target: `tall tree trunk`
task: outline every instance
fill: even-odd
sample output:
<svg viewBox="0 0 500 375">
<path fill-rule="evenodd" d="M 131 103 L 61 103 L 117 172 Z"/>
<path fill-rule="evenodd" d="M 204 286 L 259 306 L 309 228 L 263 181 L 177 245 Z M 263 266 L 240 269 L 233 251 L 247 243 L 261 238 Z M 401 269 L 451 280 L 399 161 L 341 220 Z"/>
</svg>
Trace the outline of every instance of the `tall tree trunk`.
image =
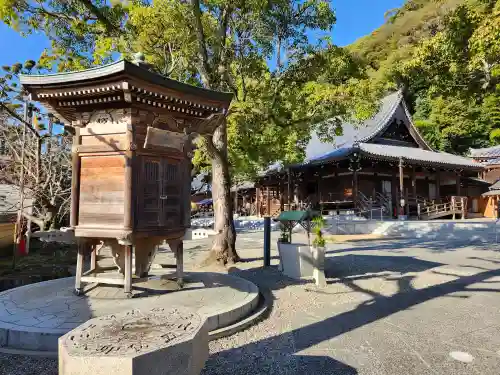
<svg viewBox="0 0 500 375">
<path fill-rule="evenodd" d="M 232 201 L 230 197 L 230 188 L 231 184 L 227 154 L 227 123 L 225 117 L 216 129 L 211 140 L 207 138 L 207 149 L 212 159 L 212 196 L 214 208 L 215 222 L 214 228 L 217 233 L 214 240 L 211 252 L 207 261 L 215 261 L 220 264 L 225 264 L 238 262 L 240 258 L 237 253 L 235 245 L 236 241 L 236 232 L 234 227 Z"/>
</svg>

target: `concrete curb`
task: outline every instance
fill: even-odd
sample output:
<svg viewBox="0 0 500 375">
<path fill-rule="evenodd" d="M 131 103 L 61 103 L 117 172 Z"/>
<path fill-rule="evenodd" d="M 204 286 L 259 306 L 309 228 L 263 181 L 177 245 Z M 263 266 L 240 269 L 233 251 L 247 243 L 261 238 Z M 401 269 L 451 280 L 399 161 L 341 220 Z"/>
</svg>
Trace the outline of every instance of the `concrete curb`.
<svg viewBox="0 0 500 375">
<path fill-rule="evenodd" d="M 232 335 L 238 332 L 242 331 L 251 326 L 257 323 L 265 317 L 272 305 L 271 301 L 267 298 L 261 293 L 259 293 L 259 303 L 256 309 L 248 316 L 242 320 L 235 323 L 226 327 L 214 330 L 209 333 L 209 339 L 210 341 Z"/>
<path fill-rule="evenodd" d="M 259 292 L 259 302 L 255 310 L 251 312 L 251 314 L 240 321 L 225 327 L 214 330 L 209 333 L 209 339 L 210 341 L 229 336 L 246 329 L 264 319 L 269 312 L 272 305 L 270 298 Z M 16 349 L 5 347 L 0 347 L 0 353 L 14 355 L 33 356 L 47 358 L 58 358 L 58 352 L 41 351 L 31 350 Z"/>
<path fill-rule="evenodd" d="M 19 349 L 15 349 L 4 347 L 0 347 L 0 353 L 8 354 L 13 355 L 32 356 L 46 358 L 57 358 L 59 353 L 55 352 L 43 351 L 27 350 Z"/>
</svg>

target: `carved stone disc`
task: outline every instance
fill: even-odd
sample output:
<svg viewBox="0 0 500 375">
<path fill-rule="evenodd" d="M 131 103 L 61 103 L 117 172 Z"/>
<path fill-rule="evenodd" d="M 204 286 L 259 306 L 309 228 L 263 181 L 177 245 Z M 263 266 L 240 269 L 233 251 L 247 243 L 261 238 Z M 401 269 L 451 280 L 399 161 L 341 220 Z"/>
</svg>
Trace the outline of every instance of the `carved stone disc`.
<svg viewBox="0 0 500 375">
<path fill-rule="evenodd" d="M 193 337 L 203 325 L 205 320 L 198 313 L 177 309 L 171 309 L 157 308 L 146 311 L 134 310 L 122 313 L 92 319 L 65 335 L 63 344 L 71 355 L 92 356 L 133 356 L 138 355 L 169 346 Z"/>
</svg>

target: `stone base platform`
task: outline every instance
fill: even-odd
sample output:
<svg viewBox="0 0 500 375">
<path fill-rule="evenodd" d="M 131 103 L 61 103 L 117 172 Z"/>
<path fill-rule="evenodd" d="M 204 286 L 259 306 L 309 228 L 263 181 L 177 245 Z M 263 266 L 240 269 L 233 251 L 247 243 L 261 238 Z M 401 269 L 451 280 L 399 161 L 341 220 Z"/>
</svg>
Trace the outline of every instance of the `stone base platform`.
<svg viewBox="0 0 500 375">
<path fill-rule="evenodd" d="M 65 278 L 27 285 L 0 293 L 0 351 L 52 356 L 57 356 L 58 338 L 90 319 L 134 309 L 171 308 L 190 308 L 207 317 L 208 330 L 219 332 L 226 326 L 233 334 L 235 325 L 253 315 L 259 304 L 259 291 L 257 286 L 249 281 L 232 275 L 206 272 L 186 273 L 184 287 L 179 291 L 176 282 L 162 279 L 161 275 L 146 282 L 133 285 L 136 288 L 134 298 L 124 298 L 123 288 L 118 286 L 88 285 L 85 296 L 77 296 L 73 294 L 75 278 Z M 248 325 L 242 325 L 242 329 Z"/>
</svg>

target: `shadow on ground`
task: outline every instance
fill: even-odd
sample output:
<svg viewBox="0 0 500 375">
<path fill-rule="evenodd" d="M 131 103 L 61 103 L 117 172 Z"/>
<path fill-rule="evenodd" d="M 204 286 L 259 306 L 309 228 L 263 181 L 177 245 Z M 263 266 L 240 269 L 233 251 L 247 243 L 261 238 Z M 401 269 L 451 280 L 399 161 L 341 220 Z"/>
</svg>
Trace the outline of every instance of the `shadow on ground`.
<svg viewBox="0 0 500 375">
<path fill-rule="evenodd" d="M 332 358 L 329 366 L 333 366 L 331 371 L 319 364 L 322 359 L 302 359 L 302 355 L 295 355 L 311 347 L 392 315 L 440 297 L 449 296 L 458 292 L 491 292 L 498 293 L 498 289 L 471 287 L 472 285 L 500 275 L 500 269 L 487 270 L 473 275 L 460 277 L 455 280 L 417 290 L 412 287 L 412 281 L 415 276 L 407 275 L 400 277 L 388 276 L 388 280 L 397 281 L 398 291 L 390 296 L 382 295 L 354 284 L 351 278 L 374 277 L 366 274 L 370 272 L 392 271 L 397 272 L 418 272 L 433 268 L 442 264 L 420 260 L 410 257 L 347 255 L 333 258 L 334 263 L 333 270 L 328 270 L 329 275 L 337 273 L 343 278 L 338 281 L 360 292 L 370 295 L 372 299 L 360 303 L 352 309 L 311 324 L 241 346 L 216 353 L 211 356 L 209 362 L 212 368 L 228 365 L 236 358 L 243 359 L 237 364 L 242 373 L 325 374 L 357 374 L 356 370 Z M 269 268 L 257 268 L 244 271 L 232 269 L 236 273 L 251 280 L 264 290 L 276 290 L 301 281 L 284 278 L 274 267 Z M 272 362 L 287 363 L 290 367 L 278 373 L 263 367 Z M 261 361 L 254 357 L 264 356 L 267 360 Z M 456 296 L 464 299 L 468 296 Z M 493 259 L 493 265 L 498 262 Z M 340 366 L 335 370 L 335 365 Z M 342 268 L 347 265 L 347 269 Z"/>
<path fill-rule="evenodd" d="M 327 278 L 349 278 L 369 274 L 374 274 L 382 272 L 400 273 L 415 272 L 420 272 L 440 266 L 444 264 L 419 259 L 414 257 L 406 256 L 390 256 L 368 255 L 349 254 L 340 256 L 328 257 L 325 260 L 325 274 Z"/>
<path fill-rule="evenodd" d="M 443 253 L 458 250 L 472 246 L 479 250 L 491 250 L 491 247 L 494 241 L 488 242 L 481 240 L 435 240 L 417 239 L 413 238 L 411 239 L 398 239 L 374 241 L 368 241 L 363 244 L 359 242 L 353 243 L 351 247 L 349 243 L 335 244 L 331 245 L 329 250 L 326 251 L 327 254 L 335 254 L 347 252 L 380 250 L 384 251 L 388 251 L 396 253 L 400 253 L 404 251 L 403 249 L 419 248 L 424 249 L 433 253 Z"/>
</svg>

